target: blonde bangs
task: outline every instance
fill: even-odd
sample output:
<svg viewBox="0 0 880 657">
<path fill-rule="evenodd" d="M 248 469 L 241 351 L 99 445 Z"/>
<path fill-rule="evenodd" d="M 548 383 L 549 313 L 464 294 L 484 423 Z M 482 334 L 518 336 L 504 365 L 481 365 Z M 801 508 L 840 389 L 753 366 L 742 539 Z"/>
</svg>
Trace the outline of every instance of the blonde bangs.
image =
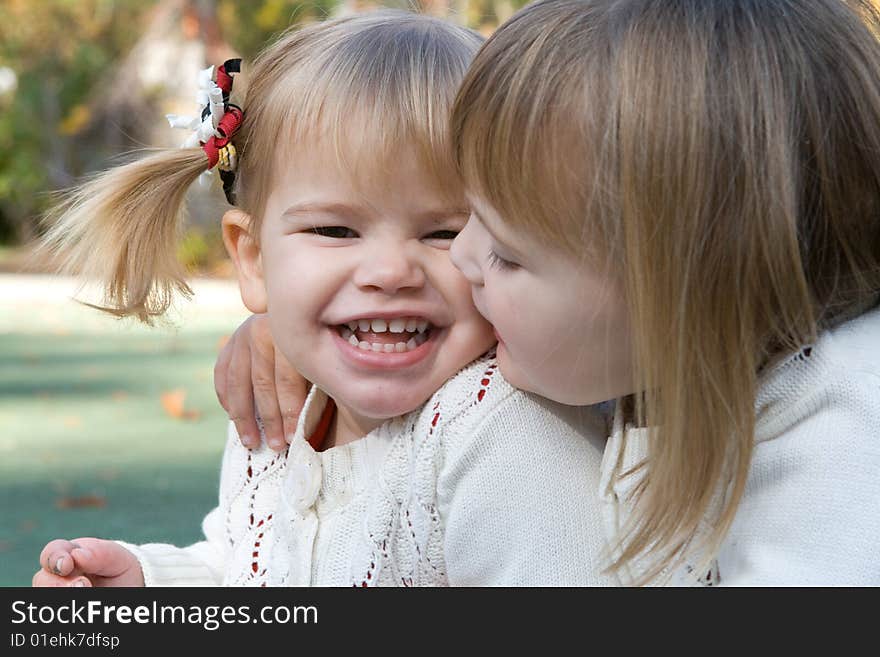
<svg viewBox="0 0 880 657">
<path fill-rule="evenodd" d="M 359 183 L 387 182 L 403 147 L 415 148 L 424 170 L 452 195 L 461 197 L 461 181 L 452 156 L 448 121 L 456 90 L 483 39 L 474 32 L 433 19 L 403 12 L 382 11 L 307 28 L 288 33 L 255 64 L 250 94 L 259 98 L 259 103 L 247 106 L 243 128 L 239 181 L 241 206 L 259 222 L 274 176 L 261 175 L 267 161 L 274 163 L 273 171 L 280 171 L 291 158 L 302 157 L 305 150 L 317 146 L 335 155 L 339 167 Z"/>
<path fill-rule="evenodd" d="M 521 230 L 555 248 L 560 248 L 580 257 L 608 252 L 612 237 L 605 233 L 609 194 L 603 192 L 609 188 L 608 171 L 601 166 L 604 135 L 610 112 L 601 89 L 594 87 L 587 91 L 584 82 L 597 62 L 577 61 L 572 44 L 590 38 L 589 16 L 572 18 L 538 4 L 525 9 L 488 40 L 464 81 L 453 109 L 452 136 L 456 163 L 469 191 L 490 203 L 513 229 Z"/>
</svg>

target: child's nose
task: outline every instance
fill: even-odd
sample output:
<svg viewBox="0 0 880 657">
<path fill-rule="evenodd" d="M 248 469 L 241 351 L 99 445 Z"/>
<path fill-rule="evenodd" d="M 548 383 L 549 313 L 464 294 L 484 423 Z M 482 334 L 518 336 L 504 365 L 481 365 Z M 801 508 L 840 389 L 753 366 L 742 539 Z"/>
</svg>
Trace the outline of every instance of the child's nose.
<svg viewBox="0 0 880 657">
<path fill-rule="evenodd" d="M 415 289 L 423 287 L 425 283 L 425 273 L 422 265 L 414 255 L 408 253 L 404 246 L 398 243 L 390 243 L 371 249 L 367 254 L 355 272 L 354 281 L 360 288 L 377 290 L 390 294 L 409 288 Z"/>
<path fill-rule="evenodd" d="M 475 249 L 471 226 L 472 222 L 469 220 L 462 231 L 461 230 L 452 243 L 450 249 L 450 257 L 455 267 L 459 269 L 471 285 L 483 285 L 482 270 L 473 253 Z"/>
</svg>

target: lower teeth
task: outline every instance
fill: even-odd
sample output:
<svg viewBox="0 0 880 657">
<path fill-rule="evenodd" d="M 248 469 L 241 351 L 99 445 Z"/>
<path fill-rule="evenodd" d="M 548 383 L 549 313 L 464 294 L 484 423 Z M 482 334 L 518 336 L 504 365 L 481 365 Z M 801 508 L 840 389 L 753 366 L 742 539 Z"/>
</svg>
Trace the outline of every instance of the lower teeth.
<svg viewBox="0 0 880 657">
<path fill-rule="evenodd" d="M 410 338 L 407 342 L 387 343 L 371 343 L 367 341 L 358 340 L 357 336 L 347 327 L 342 328 L 341 336 L 353 346 L 365 351 L 369 351 L 387 353 L 401 353 L 413 350 L 427 341 L 430 331 L 417 334 Z"/>
</svg>

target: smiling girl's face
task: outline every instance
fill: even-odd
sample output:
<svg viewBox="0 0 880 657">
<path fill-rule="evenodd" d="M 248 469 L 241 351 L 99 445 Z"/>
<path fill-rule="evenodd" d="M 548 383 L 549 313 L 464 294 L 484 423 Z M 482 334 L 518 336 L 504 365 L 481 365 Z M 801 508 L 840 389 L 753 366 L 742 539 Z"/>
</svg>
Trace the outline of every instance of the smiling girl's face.
<svg viewBox="0 0 880 657">
<path fill-rule="evenodd" d="M 451 250 L 452 259 L 470 282 L 474 305 L 494 325 L 498 341 L 498 358 L 502 373 L 512 385 L 565 404 L 588 405 L 632 393 L 629 322 L 620 285 L 569 255 L 511 231 L 489 204 L 471 196 L 472 213 L 466 226 L 456 239 Z"/>
<path fill-rule="evenodd" d="M 362 435 L 388 418 L 410 412 L 427 400 L 445 381 L 495 343 L 491 328 L 472 305 L 467 279 L 451 264 L 449 245 L 468 220 L 464 197 L 452 198 L 423 169 L 413 151 L 404 147 L 388 168 L 371 180 L 354 180 L 330 153 L 314 148 L 300 154 L 280 175 L 269 196 L 260 232 L 260 250 L 253 253 L 253 281 L 242 283 L 243 298 L 252 311 L 268 310 L 273 340 L 290 363 L 337 402 L 340 422 Z"/>
</svg>

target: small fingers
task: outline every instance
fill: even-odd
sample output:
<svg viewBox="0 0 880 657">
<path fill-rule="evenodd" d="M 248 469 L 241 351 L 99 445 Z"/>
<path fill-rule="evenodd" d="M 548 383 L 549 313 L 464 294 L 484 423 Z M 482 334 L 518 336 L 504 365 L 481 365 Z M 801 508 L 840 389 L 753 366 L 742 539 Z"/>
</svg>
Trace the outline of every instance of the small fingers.
<svg viewBox="0 0 880 657">
<path fill-rule="evenodd" d="M 91 587 L 92 584 L 87 577 L 81 576 L 70 576 L 64 577 L 48 572 L 43 568 L 35 573 L 32 579 L 32 587 Z"/>
<path fill-rule="evenodd" d="M 86 573 L 106 578 L 115 578 L 127 573 L 136 563 L 136 558 L 126 549 L 113 541 L 94 538 L 77 538 L 74 542 L 77 546 L 70 553 L 78 569 Z"/>
<path fill-rule="evenodd" d="M 277 350 L 271 332 L 267 314 L 253 316 L 249 334 L 251 345 L 251 372 L 256 409 L 261 420 L 266 441 L 273 450 L 280 451 L 286 448 L 282 418 L 276 384 Z"/>
<path fill-rule="evenodd" d="M 284 437 L 282 419 L 275 384 L 275 368 L 274 359 L 270 359 L 256 350 L 253 351 L 252 370 L 252 378 L 254 399 L 263 427 L 265 437 L 268 444 L 271 448 L 277 451 L 284 449 L 286 445 Z"/>
<path fill-rule="evenodd" d="M 39 560 L 41 566 L 46 573 L 50 573 L 59 576 L 65 576 L 70 575 L 74 568 L 74 561 L 70 555 L 71 551 L 77 547 L 75 543 L 65 539 L 57 539 L 48 543 L 41 552 Z"/>
<path fill-rule="evenodd" d="M 229 369 L 236 339 L 236 335 L 234 333 L 227 341 L 221 350 L 215 363 L 213 375 L 215 391 L 219 402 L 224 409 L 229 412 L 227 396 L 227 379 L 229 375 Z"/>
<path fill-rule="evenodd" d="M 292 440 L 302 408 L 309 390 L 310 384 L 299 372 L 292 367 L 280 351 L 275 349 L 275 383 L 278 401 L 281 411 L 284 435 L 288 443 Z"/>
<path fill-rule="evenodd" d="M 234 425 L 242 443 L 245 447 L 254 448 L 259 445 L 259 433 L 254 416 L 254 397 L 251 379 L 251 360 L 250 351 L 247 345 L 247 340 L 236 340 L 227 375 L 226 386 L 226 409 Z"/>
<path fill-rule="evenodd" d="M 107 543 L 115 547 L 113 542 L 90 538 L 81 538 L 74 541 L 77 546 L 69 553 L 77 569 L 85 573 L 103 575 L 108 570 L 112 570 L 115 565 L 112 549 L 108 550 L 102 544 Z"/>
</svg>

